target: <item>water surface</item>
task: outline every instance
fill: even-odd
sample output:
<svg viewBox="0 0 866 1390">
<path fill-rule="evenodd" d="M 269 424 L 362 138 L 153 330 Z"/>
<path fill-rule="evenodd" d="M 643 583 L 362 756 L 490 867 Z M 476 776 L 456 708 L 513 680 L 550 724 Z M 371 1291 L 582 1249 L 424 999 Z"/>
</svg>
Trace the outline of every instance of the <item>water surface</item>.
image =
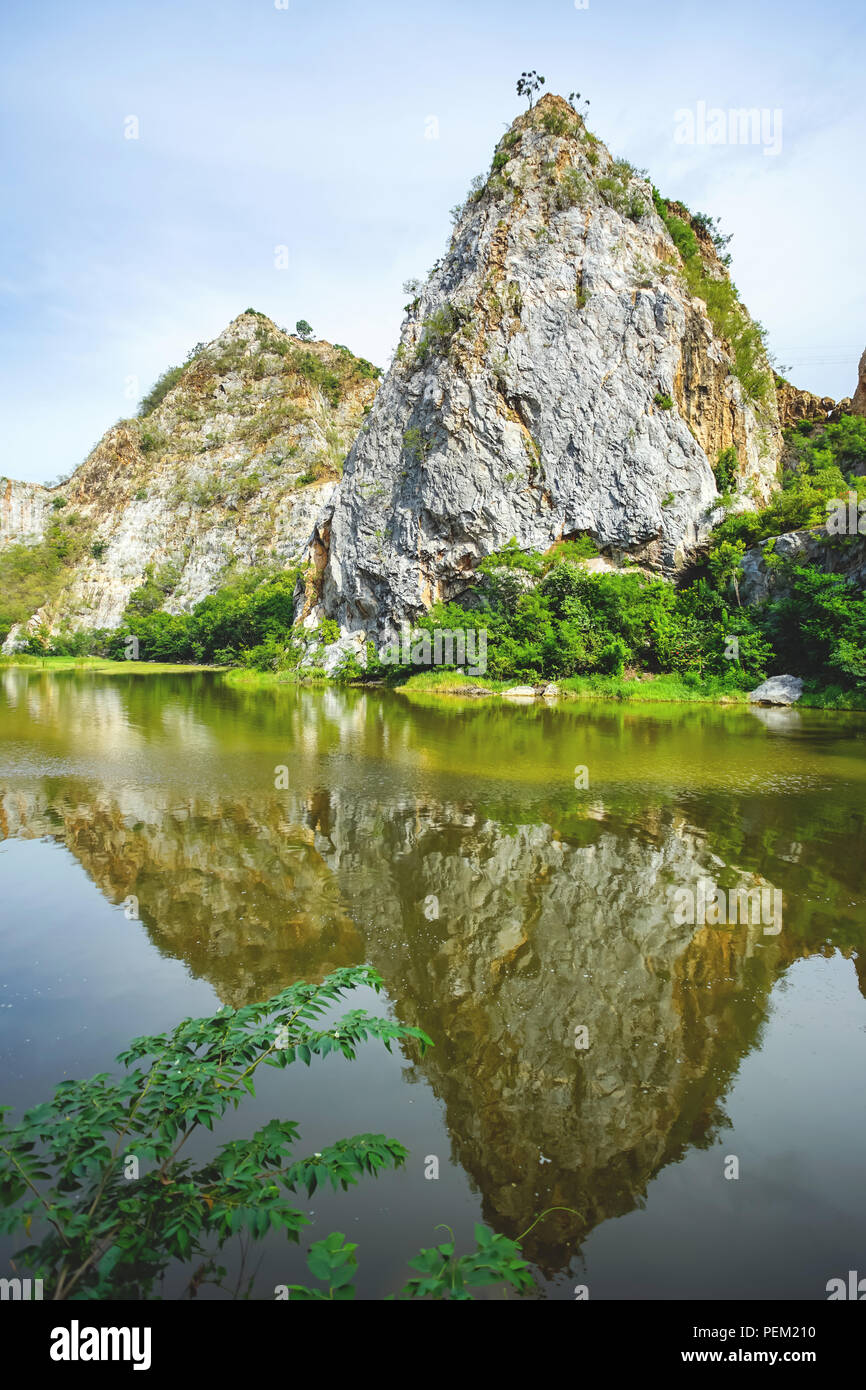
<svg viewBox="0 0 866 1390">
<path fill-rule="evenodd" d="M 354 1065 L 338 1058 L 265 1076 L 257 1099 L 226 1121 L 225 1136 L 248 1133 L 275 1114 L 301 1122 L 301 1153 L 358 1130 L 388 1131 L 411 1149 L 407 1168 L 345 1194 L 312 1198 L 313 1239 L 339 1228 L 359 1243 L 359 1294 L 375 1298 L 403 1284 L 408 1255 L 442 1237 L 435 1223 L 448 1222 L 465 1248 L 475 1219 L 517 1236 L 549 1205 L 574 1208 L 543 1219 L 524 1243 L 543 1297 L 572 1298 L 579 1283 L 595 1298 L 825 1298 L 825 1283 L 866 1260 L 863 1154 L 866 1146 L 866 939 L 864 845 L 866 718 L 813 712 L 575 704 L 557 708 L 413 699 L 384 692 L 315 690 L 239 693 L 215 675 L 109 675 L 0 671 L 0 1104 L 33 1105 L 62 1078 L 104 1069 L 132 1035 L 170 1028 L 181 1017 L 264 998 L 299 978 L 318 979 L 337 966 L 369 961 L 383 976 L 387 996 L 351 1000 L 425 1029 L 437 1044 L 422 1062 L 368 1045 Z M 726 891 L 763 886 L 782 894 L 781 931 L 757 922 L 715 925 L 678 921 L 675 892 L 701 884 Z M 256 1292 L 304 1277 L 302 1253 L 275 1238 L 263 1247 Z M 439 1157 L 439 1181 L 424 1178 L 429 1156 Z"/>
</svg>

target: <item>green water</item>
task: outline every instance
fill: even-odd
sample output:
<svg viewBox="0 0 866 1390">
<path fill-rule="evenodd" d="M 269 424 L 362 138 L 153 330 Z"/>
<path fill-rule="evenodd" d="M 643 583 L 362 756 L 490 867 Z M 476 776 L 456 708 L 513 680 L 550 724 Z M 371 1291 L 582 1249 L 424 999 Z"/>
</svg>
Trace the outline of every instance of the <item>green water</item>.
<svg viewBox="0 0 866 1390">
<path fill-rule="evenodd" d="M 343 1194 L 313 1198 L 314 1239 L 337 1228 L 359 1243 L 359 1293 L 375 1298 L 402 1285 L 407 1260 L 446 1221 L 465 1244 L 477 1219 L 515 1236 L 552 1204 L 576 1209 L 545 1218 L 525 1241 L 542 1297 L 569 1298 L 585 1283 L 592 1298 L 825 1298 L 826 1280 L 866 1266 L 863 1160 L 866 1143 L 866 717 L 790 711 L 573 704 L 556 709 L 419 700 L 388 693 L 325 690 L 236 692 L 217 675 L 98 675 L 0 671 L 0 1103 L 22 1107 L 42 1099 L 60 1078 L 105 1069 L 131 1035 L 165 1029 L 184 1016 L 266 997 L 298 978 L 317 979 L 338 965 L 369 961 L 383 976 L 387 998 L 352 1000 L 424 1028 L 437 1044 L 420 1065 L 370 1045 L 354 1065 L 337 1058 L 267 1077 L 257 1099 L 229 1120 L 225 1136 L 249 1132 L 274 1114 L 301 1121 L 301 1152 L 363 1129 L 388 1131 L 411 1149 L 406 1169 Z M 781 921 L 683 922 L 676 894 L 702 883 L 704 895 L 757 886 L 775 892 Z M 264 1244 L 256 1292 L 303 1277 L 302 1254 L 271 1238 Z"/>
</svg>

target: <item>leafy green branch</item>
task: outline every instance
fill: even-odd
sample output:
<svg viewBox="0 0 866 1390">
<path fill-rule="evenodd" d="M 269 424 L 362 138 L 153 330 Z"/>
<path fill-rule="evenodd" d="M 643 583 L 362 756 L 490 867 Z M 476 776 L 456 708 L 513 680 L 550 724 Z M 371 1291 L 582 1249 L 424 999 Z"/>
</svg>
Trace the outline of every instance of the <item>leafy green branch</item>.
<svg viewBox="0 0 866 1390">
<path fill-rule="evenodd" d="M 148 1298 L 172 1261 L 205 1260 L 190 1283 L 193 1292 L 216 1267 L 205 1243 L 215 1241 L 218 1248 L 237 1233 L 259 1241 L 269 1230 L 281 1230 L 295 1242 L 308 1220 L 288 1198 L 303 1187 L 309 1194 L 325 1184 L 342 1189 L 404 1163 L 408 1152 L 395 1140 L 373 1133 L 342 1140 L 305 1159 L 293 1156 L 298 1128 L 292 1121 L 274 1119 L 248 1139 L 227 1142 L 205 1163 L 197 1164 L 179 1153 L 196 1130 L 209 1129 L 255 1090 L 255 1073 L 260 1065 L 282 1068 L 336 1052 L 353 1061 L 361 1044 L 375 1038 L 390 1049 L 395 1042 L 417 1044 L 422 1053 L 431 1042 L 422 1031 L 354 1009 L 329 1026 L 320 1026 L 323 1015 L 349 990 L 363 984 L 378 991 L 382 980 L 368 967 L 339 969 L 319 985 L 295 984 L 264 1003 L 181 1022 L 171 1033 L 138 1038 L 117 1058 L 127 1074 L 61 1082 L 52 1100 L 28 1111 L 17 1125 L 9 1126 L 4 1108 L 0 1121 L 0 1232 L 32 1234 L 34 1221 L 44 1227 L 38 1240 L 16 1252 L 16 1259 L 43 1280 L 54 1298 Z"/>
</svg>

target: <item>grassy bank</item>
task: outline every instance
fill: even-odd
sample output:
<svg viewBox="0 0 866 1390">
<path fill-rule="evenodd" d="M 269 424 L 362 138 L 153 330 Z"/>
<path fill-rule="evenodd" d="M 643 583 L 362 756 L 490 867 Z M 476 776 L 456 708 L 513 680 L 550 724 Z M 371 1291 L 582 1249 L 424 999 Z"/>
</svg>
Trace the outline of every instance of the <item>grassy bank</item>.
<svg viewBox="0 0 866 1390">
<path fill-rule="evenodd" d="M 571 677 L 556 682 L 560 698 L 617 701 L 633 703 L 706 703 L 748 705 L 748 693 L 714 677 L 699 681 L 673 674 L 662 674 L 651 679 L 596 675 Z M 425 671 L 412 676 L 396 689 L 407 694 L 498 698 L 510 688 L 525 682 L 474 679 L 452 671 Z M 822 687 L 807 682 L 797 707 L 836 710 L 866 710 L 866 695 L 832 686 Z"/>
<path fill-rule="evenodd" d="M 651 679 L 629 679 L 617 676 L 592 675 L 571 677 L 555 682 L 560 698 L 627 701 L 632 702 L 704 702 L 747 703 L 747 693 L 713 679 L 697 682 L 674 675 L 661 675 Z M 464 676 L 456 672 L 425 671 L 412 676 L 397 689 L 405 693 L 472 696 L 476 692 L 484 692 L 492 697 L 501 697 L 508 689 L 526 683 L 515 681 L 489 681 Z"/>
<path fill-rule="evenodd" d="M 263 671 L 247 668 L 231 668 L 224 672 L 225 683 L 231 687 L 246 690 L 333 685 L 327 676 L 314 672 L 300 677 L 295 669 L 280 671 Z"/>
<path fill-rule="evenodd" d="M 17 654 L 0 657 L 0 668 L 20 668 L 58 672 L 131 673 L 164 674 L 184 673 L 219 669 L 213 666 L 187 664 L 118 660 L 94 657 L 74 657 L 52 656 L 43 657 L 25 654 Z"/>
<path fill-rule="evenodd" d="M 846 711 L 866 711 L 866 692 L 860 692 L 845 690 L 837 686 L 820 687 L 806 683 L 803 695 L 798 702 L 798 706 L 810 708 Z"/>
<path fill-rule="evenodd" d="M 568 678 L 561 682 L 561 689 L 569 698 L 615 700 L 642 703 L 707 703 L 748 704 L 748 693 L 732 686 L 717 678 L 696 681 L 673 674 L 664 674 L 651 679 L 627 679 L 623 677 L 594 675 Z"/>
</svg>

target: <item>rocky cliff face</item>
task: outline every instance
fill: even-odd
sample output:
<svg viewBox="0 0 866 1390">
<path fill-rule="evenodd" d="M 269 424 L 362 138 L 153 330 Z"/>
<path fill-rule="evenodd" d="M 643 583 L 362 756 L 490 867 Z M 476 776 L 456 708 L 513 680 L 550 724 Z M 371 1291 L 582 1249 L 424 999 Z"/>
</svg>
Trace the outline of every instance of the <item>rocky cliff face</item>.
<svg viewBox="0 0 866 1390">
<path fill-rule="evenodd" d="M 609 563 L 627 558 L 668 575 L 675 573 L 721 515 L 713 467 L 721 450 L 737 449 L 736 506 L 766 501 L 775 484 L 782 439 L 774 392 L 755 400 L 754 377 L 767 369 L 759 347 L 748 372 L 709 301 L 728 276 L 706 228 L 679 205 L 659 203 L 644 176 L 611 156 L 566 101 L 550 95 L 516 121 L 498 146 L 487 182 L 479 180 L 458 217 L 449 251 L 409 304 L 397 356 L 380 391 L 372 369 L 345 349 L 290 338 L 262 315 L 248 311 L 190 361 L 179 380 L 145 419 L 118 422 L 62 489 L 1 482 L 0 544 L 40 541 L 62 500 L 86 532 L 80 558 L 32 620 L 53 630 L 118 626 L 131 592 L 151 573 L 171 573 L 166 609 L 182 612 L 219 587 L 233 566 L 308 564 L 309 583 L 298 617 L 337 617 L 345 640 L 381 635 L 401 619 L 467 593 L 481 559 L 511 539 L 542 551 L 558 540 L 589 533 Z M 672 216 L 692 246 L 681 253 L 671 236 Z M 749 326 L 744 309 L 733 320 Z"/>
<path fill-rule="evenodd" d="M 62 590 L 33 618 L 50 629 L 118 626 L 131 592 L 143 582 L 147 570 L 170 566 L 176 577 L 165 607 L 171 612 L 187 609 L 216 589 L 229 570 L 268 563 L 286 567 L 305 557 L 314 520 L 335 490 L 345 456 L 377 391 L 377 371 L 348 351 L 322 342 L 302 343 L 281 331 L 266 316 L 247 311 L 193 358 L 175 386 L 146 418 L 122 421 L 111 428 L 66 484 L 52 489 L 0 480 L 0 544 L 39 542 L 53 513 L 52 502 L 65 501 L 64 514 L 77 513 L 89 539 L 85 559 L 75 566 Z M 19 635 L 13 630 L 6 642 L 11 647 Z"/>
<path fill-rule="evenodd" d="M 41 485 L 16 481 L 0 476 L 0 547 L 8 543 L 37 544 L 45 530 L 47 511 L 50 505 L 51 493 Z"/>
<path fill-rule="evenodd" d="M 851 404 L 852 413 L 866 417 L 866 351 L 865 349 L 859 361 L 858 382 Z"/>
<path fill-rule="evenodd" d="M 837 403 L 830 397 L 821 398 L 808 391 L 795 387 L 780 378 L 777 383 L 777 403 L 780 422 L 783 431 L 802 421 L 813 421 L 817 423 L 827 423 L 838 411 Z"/>
<path fill-rule="evenodd" d="M 708 531 L 718 497 L 712 469 L 720 449 L 737 447 L 743 498 L 766 499 L 775 483 L 781 439 L 774 398 L 762 409 L 746 400 L 727 343 L 717 337 L 702 301 L 692 297 L 683 278 L 684 263 L 653 203 L 651 185 L 607 152 L 563 99 L 548 95 L 500 141 L 488 182 L 471 195 L 458 220 L 449 251 L 410 307 L 394 364 L 347 462 L 344 481 L 321 520 L 317 534 L 330 548 L 322 589 L 323 606 L 346 630 L 381 629 L 438 601 L 461 597 L 481 558 L 510 539 L 543 550 L 560 539 L 587 532 L 611 556 L 629 555 L 671 574 Z M 714 280 L 726 275 L 707 236 L 698 239 L 707 275 Z"/>
</svg>

